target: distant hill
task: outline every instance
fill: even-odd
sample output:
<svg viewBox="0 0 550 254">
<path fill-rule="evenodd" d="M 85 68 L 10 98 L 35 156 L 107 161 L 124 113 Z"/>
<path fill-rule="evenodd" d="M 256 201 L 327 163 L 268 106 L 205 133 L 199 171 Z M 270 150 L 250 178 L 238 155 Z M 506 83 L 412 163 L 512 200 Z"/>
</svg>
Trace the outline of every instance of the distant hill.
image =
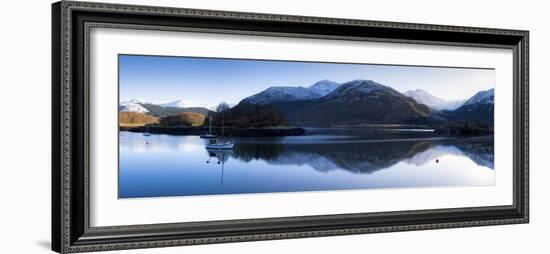
<svg viewBox="0 0 550 254">
<path fill-rule="evenodd" d="M 129 101 L 124 101 L 119 104 L 119 112 L 131 112 L 147 114 L 153 116 L 158 117 L 162 117 L 175 115 L 179 115 L 182 113 L 188 112 L 201 114 L 207 116 L 210 111 L 206 106 L 201 106 L 198 104 L 191 102 L 192 101 L 181 100 L 165 103 L 155 103 L 149 102 L 139 99 L 133 99 Z"/>
<path fill-rule="evenodd" d="M 206 116 L 207 116 L 210 111 L 207 108 L 201 107 L 179 108 L 175 107 L 165 107 L 153 104 L 142 104 L 143 107 L 148 111 L 147 113 L 153 116 L 162 117 L 175 115 L 179 115 L 182 113 L 188 112 L 200 114 Z"/>
<path fill-rule="evenodd" d="M 431 94 L 421 89 L 414 90 L 409 90 L 402 94 L 412 98 L 418 102 L 426 105 L 434 109 L 439 110 L 454 110 L 458 108 L 464 104 L 465 100 L 456 100 L 450 101 L 442 99 Z"/>
<path fill-rule="evenodd" d="M 494 88 L 486 91 L 481 91 L 477 93 L 469 99 L 460 107 L 453 111 L 445 112 L 445 117 L 452 121 L 461 122 L 477 122 L 486 124 L 490 126 L 494 126 Z"/>
</svg>

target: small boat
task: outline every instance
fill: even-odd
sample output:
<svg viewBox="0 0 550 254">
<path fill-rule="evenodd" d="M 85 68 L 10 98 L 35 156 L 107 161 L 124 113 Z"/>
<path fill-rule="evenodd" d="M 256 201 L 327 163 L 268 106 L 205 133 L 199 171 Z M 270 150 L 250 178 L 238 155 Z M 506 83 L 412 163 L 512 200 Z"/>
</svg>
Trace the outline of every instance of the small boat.
<svg viewBox="0 0 550 254">
<path fill-rule="evenodd" d="M 146 126 L 146 129 L 144 133 L 143 132 L 143 136 L 151 136 L 150 130 L 148 126 Z"/>
<path fill-rule="evenodd" d="M 207 134 L 200 135 L 200 138 L 205 139 L 212 139 L 217 137 L 216 135 L 212 134 L 212 130 L 211 125 L 212 121 L 212 117 L 209 116 L 209 133 Z"/>
<path fill-rule="evenodd" d="M 233 149 L 234 145 L 234 143 L 228 140 L 224 140 L 224 122 L 223 113 L 222 115 L 222 133 L 221 138 L 220 140 L 213 138 L 209 139 L 208 143 L 206 145 L 206 149 L 217 150 L 228 150 Z"/>
<path fill-rule="evenodd" d="M 222 141 L 215 139 L 210 139 L 206 146 L 207 149 L 218 150 L 233 149 L 234 145 L 234 143 L 230 141 Z"/>
</svg>

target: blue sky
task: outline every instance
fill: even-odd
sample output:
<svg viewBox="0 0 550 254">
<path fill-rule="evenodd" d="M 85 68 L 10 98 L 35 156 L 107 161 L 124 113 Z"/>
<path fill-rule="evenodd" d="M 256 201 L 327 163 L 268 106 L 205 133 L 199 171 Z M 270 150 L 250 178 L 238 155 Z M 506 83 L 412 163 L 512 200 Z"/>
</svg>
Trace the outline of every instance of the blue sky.
<svg viewBox="0 0 550 254">
<path fill-rule="evenodd" d="M 447 100 L 462 99 L 467 99 L 479 91 L 495 88 L 495 70 L 482 69 L 427 67 L 361 64 L 346 64 L 303 62 L 249 60 L 181 57 L 119 55 L 119 78 L 120 100 L 140 99 L 151 102 L 164 102 L 178 100 L 189 100 L 199 104 L 215 105 L 222 101 L 230 103 L 237 103 L 244 98 L 262 91 L 272 86 L 309 86 L 320 80 L 328 79 L 338 82 L 345 82 L 357 79 L 369 79 L 393 88 L 401 92 L 420 88 L 434 95 Z"/>
</svg>

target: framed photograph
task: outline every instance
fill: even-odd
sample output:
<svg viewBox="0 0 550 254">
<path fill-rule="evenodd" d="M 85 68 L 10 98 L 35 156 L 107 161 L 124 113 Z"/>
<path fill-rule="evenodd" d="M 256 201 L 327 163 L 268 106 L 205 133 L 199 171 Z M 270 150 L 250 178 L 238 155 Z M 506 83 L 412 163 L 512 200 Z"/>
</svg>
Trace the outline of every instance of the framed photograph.
<svg viewBox="0 0 550 254">
<path fill-rule="evenodd" d="M 523 223 L 528 223 L 529 186 L 528 181 L 528 31 L 280 15 L 64 1 L 52 5 L 52 102 L 52 250 L 64 253 L 355 234 Z"/>
</svg>

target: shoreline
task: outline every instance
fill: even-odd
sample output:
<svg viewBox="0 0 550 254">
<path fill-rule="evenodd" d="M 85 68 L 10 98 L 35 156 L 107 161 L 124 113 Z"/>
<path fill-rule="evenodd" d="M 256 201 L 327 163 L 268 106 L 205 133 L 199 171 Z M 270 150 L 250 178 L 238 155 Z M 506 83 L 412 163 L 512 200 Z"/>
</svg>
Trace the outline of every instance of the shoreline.
<svg viewBox="0 0 550 254">
<path fill-rule="evenodd" d="M 307 132 L 304 128 L 296 127 L 281 127 L 259 128 L 236 128 L 226 127 L 223 131 L 225 136 L 230 137 L 271 137 L 294 136 L 299 136 L 303 135 Z M 186 135 L 197 136 L 207 134 L 209 133 L 209 127 L 184 127 L 148 126 L 131 127 L 129 126 L 119 126 L 119 131 L 124 131 L 140 133 L 162 134 L 177 135 Z M 212 127 L 212 134 L 221 136 L 222 128 L 216 127 Z"/>
<path fill-rule="evenodd" d="M 223 131 L 225 137 L 270 137 L 301 136 L 306 135 L 310 131 L 326 129 L 339 130 L 347 129 L 353 131 L 362 129 L 366 131 L 371 131 L 375 133 L 382 130 L 392 131 L 392 130 L 408 132 L 415 132 L 428 134 L 441 135 L 449 137 L 465 137 L 463 138 L 473 137 L 494 136 L 493 132 L 487 130 L 472 128 L 429 128 L 407 129 L 397 128 L 394 126 L 383 128 L 385 127 L 373 128 L 372 126 L 368 128 L 322 127 L 283 127 L 247 128 L 240 128 L 226 127 Z M 202 126 L 198 127 L 184 126 L 156 126 L 119 126 L 119 131 L 126 131 L 136 133 L 142 133 L 161 134 L 174 135 L 197 136 L 204 135 L 209 133 L 209 128 Z M 218 127 L 212 127 L 212 135 L 221 136 L 222 128 Z"/>
</svg>

